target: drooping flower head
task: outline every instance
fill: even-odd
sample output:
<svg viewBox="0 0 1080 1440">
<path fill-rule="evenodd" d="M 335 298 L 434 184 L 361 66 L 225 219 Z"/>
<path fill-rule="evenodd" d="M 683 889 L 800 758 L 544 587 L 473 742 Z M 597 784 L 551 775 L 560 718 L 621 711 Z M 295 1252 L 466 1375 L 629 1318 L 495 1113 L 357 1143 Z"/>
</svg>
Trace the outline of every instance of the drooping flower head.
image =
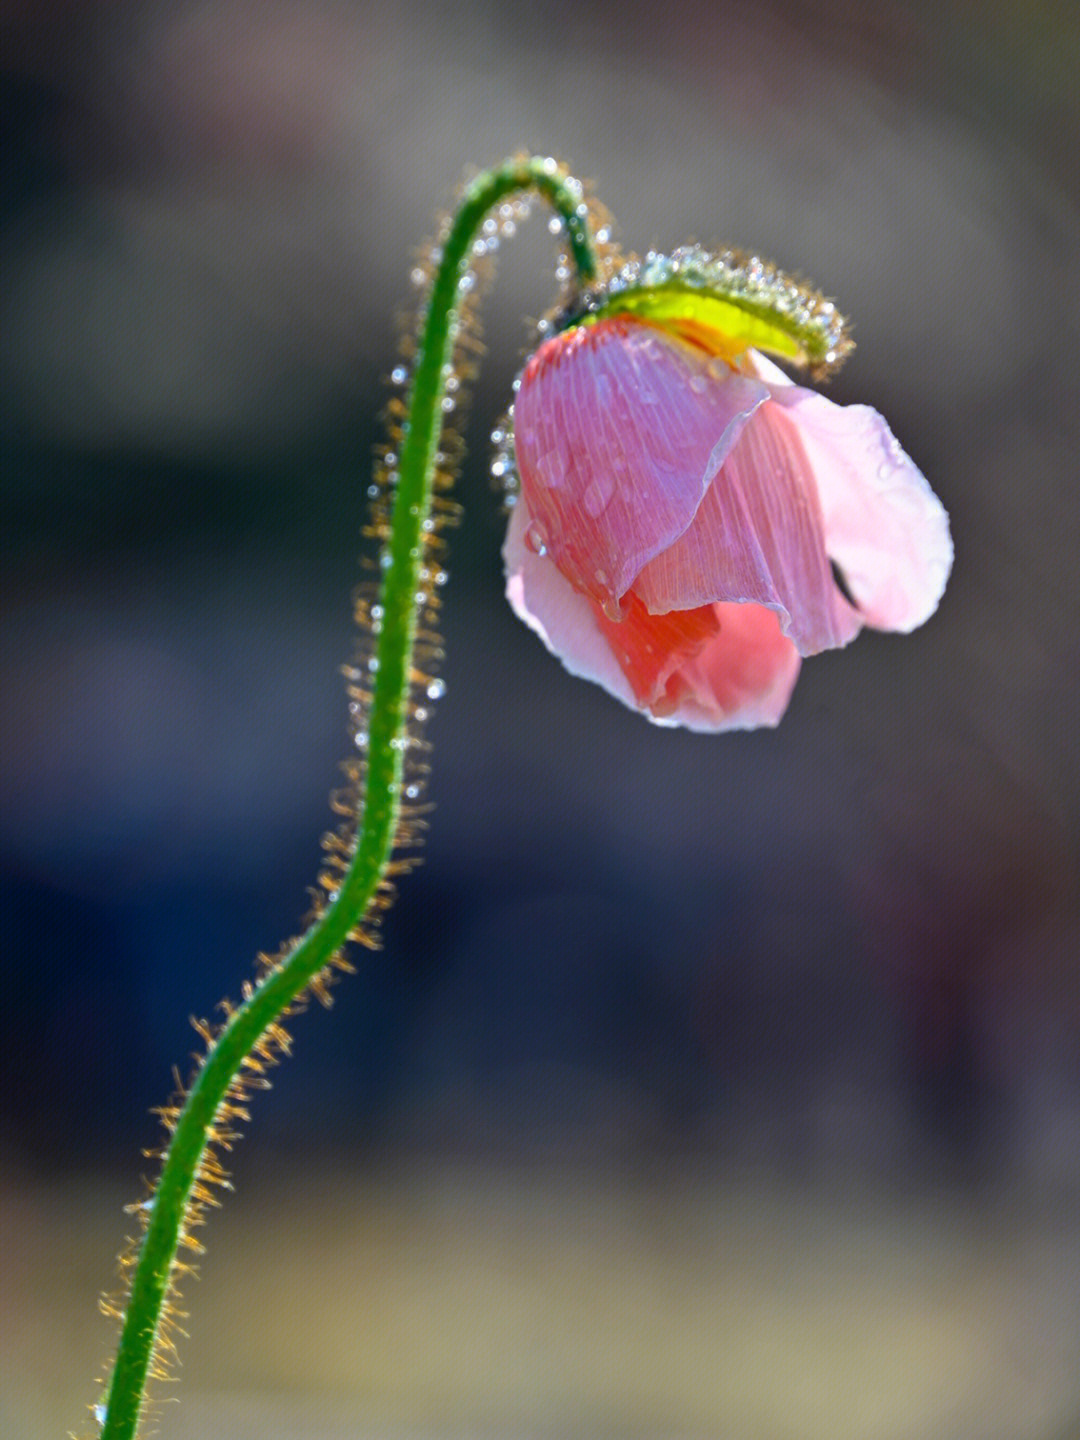
<svg viewBox="0 0 1080 1440">
<path fill-rule="evenodd" d="M 632 262 L 561 315 L 523 370 L 514 404 L 512 439 L 498 466 L 516 470 L 514 500 L 504 552 L 508 599 L 517 613 L 572 672 L 595 681 L 658 723 L 709 731 L 777 724 L 787 706 L 803 656 L 847 644 L 863 626 L 909 632 L 934 612 L 951 568 L 952 548 L 945 511 L 878 413 L 866 406 L 839 406 L 790 380 L 762 351 L 825 371 L 851 348 L 832 303 L 755 259 L 708 255 L 695 248 Z"/>
</svg>

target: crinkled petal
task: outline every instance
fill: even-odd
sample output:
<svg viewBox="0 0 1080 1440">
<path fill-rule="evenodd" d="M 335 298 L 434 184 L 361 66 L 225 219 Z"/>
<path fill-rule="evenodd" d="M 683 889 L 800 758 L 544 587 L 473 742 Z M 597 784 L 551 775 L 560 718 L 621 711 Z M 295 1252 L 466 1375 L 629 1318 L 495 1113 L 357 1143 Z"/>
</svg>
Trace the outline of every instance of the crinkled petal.
<svg viewBox="0 0 1080 1440">
<path fill-rule="evenodd" d="M 631 596 L 624 622 L 611 621 L 599 606 L 571 585 L 549 556 L 540 557 L 524 540 L 533 520 L 521 496 L 511 516 L 503 552 L 507 576 L 506 594 L 514 610 L 571 673 L 594 681 L 627 706 L 642 711 L 656 723 L 709 732 L 776 724 L 785 710 L 799 670 L 799 655 L 772 611 L 753 605 L 716 605 L 685 615 L 650 616 Z"/>
<path fill-rule="evenodd" d="M 706 473 L 711 485 L 690 527 L 669 548 L 649 562 L 634 581 L 633 591 L 653 614 L 686 609 L 710 602 L 734 602 L 765 606 L 777 613 L 781 626 L 804 656 L 847 644 L 859 631 L 862 621 L 837 588 L 826 551 L 823 521 L 813 474 L 797 434 L 783 409 L 769 402 L 755 411 L 726 455 L 712 457 Z M 719 387 L 738 382 L 712 380 Z"/>
<path fill-rule="evenodd" d="M 806 455 L 820 499 L 826 549 L 841 571 L 866 623 L 876 628 L 907 632 L 924 623 L 936 609 L 951 570 L 953 551 L 947 514 L 923 476 L 897 442 L 884 419 L 872 408 L 860 405 L 840 406 L 796 384 L 763 357 L 751 353 L 749 364 L 755 374 L 770 384 L 775 405 L 769 411 L 779 409 Z"/>
<path fill-rule="evenodd" d="M 708 487 L 710 462 L 717 468 L 738 439 L 749 418 L 768 399 L 769 387 L 751 376 L 733 374 L 724 362 L 644 322 L 617 316 L 558 336 L 542 345 L 527 365 L 514 408 L 515 447 L 521 486 L 538 532 L 565 576 L 601 604 L 623 597 L 642 567 L 673 543 L 692 523 Z M 728 378 L 718 384 L 713 368 Z"/>
</svg>

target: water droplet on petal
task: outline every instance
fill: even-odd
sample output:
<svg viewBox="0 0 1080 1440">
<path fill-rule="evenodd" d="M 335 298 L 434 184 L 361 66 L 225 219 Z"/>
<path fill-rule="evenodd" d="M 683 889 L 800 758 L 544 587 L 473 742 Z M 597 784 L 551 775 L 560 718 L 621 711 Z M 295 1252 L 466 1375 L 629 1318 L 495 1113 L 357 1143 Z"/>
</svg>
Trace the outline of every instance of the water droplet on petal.
<svg viewBox="0 0 1080 1440">
<path fill-rule="evenodd" d="M 562 464 L 558 456 L 549 452 L 538 457 L 536 461 L 536 477 L 539 483 L 550 488 L 561 488 L 563 478 Z"/>
<path fill-rule="evenodd" d="M 705 376 L 699 373 L 695 373 L 690 378 L 688 383 L 690 390 L 697 394 L 702 394 L 708 389 L 708 382 Z"/>
<path fill-rule="evenodd" d="M 610 477 L 605 472 L 591 480 L 582 497 L 582 504 L 586 513 L 593 519 L 599 518 L 607 509 L 612 499 L 614 492 L 614 485 Z"/>
<path fill-rule="evenodd" d="M 525 532 L 524 539 L 526 546 L 538 556 L 542 557 L 547 554 L 547 537 L 543 528 L 537 521 L 531 521 Z"/>
<path fill-rule="evenodd" d="M 621 623 L 625 616 L 625 609 L 621 601 L 615 597 L 609 596 L 603 602 L 601 607 L 606 617 L 612 622 Z"/>
</svg>

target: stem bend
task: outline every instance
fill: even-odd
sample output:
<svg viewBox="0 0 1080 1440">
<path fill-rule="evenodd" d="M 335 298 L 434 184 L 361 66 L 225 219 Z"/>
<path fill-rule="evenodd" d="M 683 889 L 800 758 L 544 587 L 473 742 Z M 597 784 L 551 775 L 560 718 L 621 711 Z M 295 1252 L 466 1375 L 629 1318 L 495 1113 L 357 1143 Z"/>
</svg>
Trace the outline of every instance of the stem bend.
<svg viewBox="0 0 1080 1440">
<path fill-rule="evenodd" d="M 208 1050 L 180 1105 L 163 1112 L 171 1134 L 134 1268 L 104 1412 L 97 1406 L 101 1440 L 134 1440 L 144 1410 L 147 1377 L 161 1368 L 161 1353 L 172 1346 L 164 1316 L 182 1245 L 197 1249 L 188 1231 L 193 1203 L 206 1201 L 205 1183 L 222 1177 L 208 1145 L 230 1146 L 237 1120 L 245 1118 L 243 1084 L 255 1085 L 262 1068 L 288 1047 L 279 1019 L 358 931 L 385 879 L 398 828 L 410 681 L 416 635 L 416 594 L 423 547 L 424 523 L 431 511 L 436 457 L 442 426 L 445 383 L 455 345 L 462 279 L 468 270 L 471 245 L 488 211 L 506 197 L 521 191 L 538 192 L 562 220 L 578 288 L 596 279 L 598 262 L 581 187 L 550 157 L 522 157 L 480 174 L 468 185 L 443 242 L 420 335 L 406 415 L 380 595 L 382 610 L 368 723 L 368 761 L 355 845 L 336 895 L 311 926 L 245 994 L 218 1032 L 206 1032 Z"/>
</svg>

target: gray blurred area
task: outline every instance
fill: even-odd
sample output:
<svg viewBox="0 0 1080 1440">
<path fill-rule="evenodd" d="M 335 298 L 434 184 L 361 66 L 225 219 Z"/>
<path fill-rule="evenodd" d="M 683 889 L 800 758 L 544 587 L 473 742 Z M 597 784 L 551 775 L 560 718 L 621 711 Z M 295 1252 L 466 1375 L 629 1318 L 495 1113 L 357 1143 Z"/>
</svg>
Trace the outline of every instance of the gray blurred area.
<svg viewBox="0 0 1080 1440">
<path fill-rule="evenodd" d="M 0 7 L 0 423 L 4 562 L 0 643 L 0 919 L 7 997 L 0 1022 L 1 1325 L 0 1432 L 33 1440 L 77 1426 L 109 1334 L 94 1312 L 172 1075 L 195 1047 L 188 1015 L 209 1013 L 302 915 L 347 738 L 342 680 L 370 466 L 415 254 L 466 171 L 524 147 L 567 158 L 613 212 L 626 250 L 741 244 L 813 279 L 854 319 L 857 350 L 828 393 L 880 408 L 950 510 L 958 558 L 939 614 L 911 638 L 872 634 L 808 663 L 777 731 L 709 738 L 660 731 L 564 673 L 505 606 L 487 448 L 538 316 L 554 300 L 554 244 L 538 214 L 504 248 L 484 317 L 488 353 L 472 401 L 445 613 L 447 691 L 431 724 L 434 812 L 423 868 L 403 883 L 382 950 L 295 1028 L 296 1055 L 261 1101 L 235 1163 L 238 1192 L 211 1228 L 179 1396 L 161 1415 L 162 1436 L 508 1435 L 721 1436 L 737 1440 L 1068 1440 L 1080 1432 L 1080 741 L 1078 342 L 1080 338 L 1080 15 L 1070 0 L 855 4 L 853 0 L 686 0 L 679 6 L 261 0 L 10 4 Z"/>
</svg>

